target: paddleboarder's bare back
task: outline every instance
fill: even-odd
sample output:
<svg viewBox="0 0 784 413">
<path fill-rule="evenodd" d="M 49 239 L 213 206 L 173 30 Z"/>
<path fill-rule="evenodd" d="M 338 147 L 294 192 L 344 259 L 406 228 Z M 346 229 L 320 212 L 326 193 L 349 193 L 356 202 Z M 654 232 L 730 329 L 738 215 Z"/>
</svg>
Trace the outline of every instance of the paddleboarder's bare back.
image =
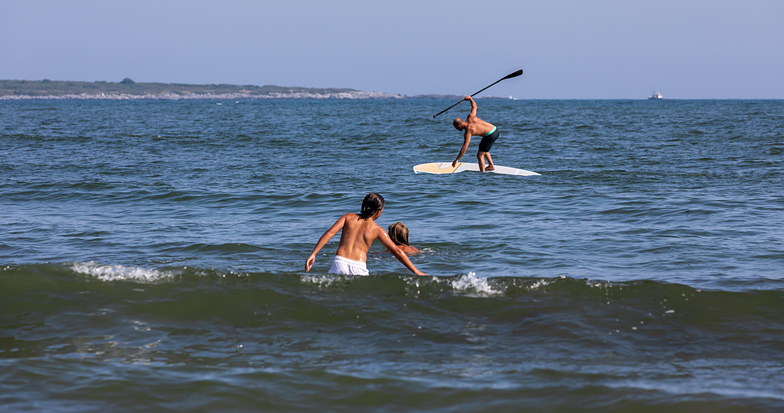
<svg viewBox="0 0 784 413">
<path fill-rule="evenodd" d="M 464 100 L 468 100 L 471 104 L 472 108 L 465 121 L 457 117 L 453 122 L 453 126 L 458 130 L 464 132 L 464 142 L 459 154 L 451 166 L 455 167 L 462 156 L 466 153 L 472 136 L 480 136 L 482 137 L 477 154 L 478 164 L 481 172 L 490 171 L 494 170 L 494 164 L 489 152 L 500 133 L 494 125 L 481 119 L 476 116 L 477 109 L 477 105 L 471 96 L 466 96 Z M 489 165 L 485 168 L 485 158 Z"/>
</svg>

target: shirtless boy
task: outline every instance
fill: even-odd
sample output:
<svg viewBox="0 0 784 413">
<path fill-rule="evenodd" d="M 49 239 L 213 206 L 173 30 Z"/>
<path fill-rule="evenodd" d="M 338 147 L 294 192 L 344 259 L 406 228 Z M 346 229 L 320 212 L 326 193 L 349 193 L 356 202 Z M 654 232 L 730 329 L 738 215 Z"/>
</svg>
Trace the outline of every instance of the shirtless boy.
<svg viewBox="0 0 784 413">
<path fill-rule="evenodd" d="M 464 131 L 464 142 L 459 154 L 451 166 L 455 167 L 462 156 L 466 153 L 472 136 L 481 136 L 482 140 L 480 142 L 477 154 L 478 164 L 481 172 L 490 171 L 494 170 L 494 164 L 489 152 L 500 133 L 495 126 L 481 119 L 476 116 L 477 109 L 477 105 L 471 96 L 466 96 L 464 100 L 468 100 L 471 104 L 472 108 L 465 121 L 457 117 L 453 122 L 453 126 L 459 131 Z M 485 169 L 485 158 L 488 162 L 488 166 Z"/>
<path fill-rule="evenodd" d="M 366 264 L 368 251 L 374 240 L 378 239 L 399 261 L 415 274 L 420 275 L 427 275 L 418 270 L 409 259 L 392 241 L 384 230 L 374 221 L 380 217 L 384 207 L 384 200 L 382 196 L 376 193 L 370 193 L 363 200 L 361 214 L 347 213 L 337 220 L 321 237 L 306 262 L 306 271 L 310 270 L 314 264 L 316 255 L 332 237 L 342 230 L 339 246 L 329 273 L 333 273 L 349 275 L 368 275 Z"/>
</svg>

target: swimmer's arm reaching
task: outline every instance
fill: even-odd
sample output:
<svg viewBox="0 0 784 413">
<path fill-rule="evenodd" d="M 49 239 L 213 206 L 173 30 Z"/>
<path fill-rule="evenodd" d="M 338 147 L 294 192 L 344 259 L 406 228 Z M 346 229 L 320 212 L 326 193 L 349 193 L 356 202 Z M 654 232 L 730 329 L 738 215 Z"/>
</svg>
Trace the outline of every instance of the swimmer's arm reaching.
<svg viewBox="0 0 784 413">
<path fill-rule="evenodd" d="M 387 233 L 383 229 L 379 227 L 380 235 L 377 237 L 384 247 L 385 247 L 404 265 L 411 271 L 416 275 L 427 276 L 428 274 L 423 273 L 416 268 L 407 256 L 407 255 L 400 250 L 393 242 L 389 237 Z"/>
<path fill-rule="evenodd" d="M 342 230 L 344 225 L 346 221 L 347 214 L 336 221 L 335 224 L 324 233 L 317 243 L 314 249 L 308 258 L 306 262 L 306 271 L 309 271 L 313 265 L 315 261 L 316 254 L 324 247 L 331 238 L 335 236 L 338 232 Z"/>
</svg>

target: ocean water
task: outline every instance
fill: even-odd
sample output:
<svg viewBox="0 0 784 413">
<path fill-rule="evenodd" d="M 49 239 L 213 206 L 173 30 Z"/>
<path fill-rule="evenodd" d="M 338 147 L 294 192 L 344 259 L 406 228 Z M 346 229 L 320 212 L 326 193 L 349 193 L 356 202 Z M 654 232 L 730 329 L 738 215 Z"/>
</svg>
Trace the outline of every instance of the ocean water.
<svg viewBox="0 0 784 413">
<path fill-rule="evenodd" d="M 537 171 L 541 176 L 521 177 L 467 172 L 445 176 L 413 174 L 414 164 L 453 160 L 463 141 L 450 119 L 467 114 L 466 103 L 433 120 L 432 115 L 455 102 L 433 100 L 317 101 L 303 100 L 239 101 L 0 101 L 0 411 L 376 411 L 481 412 L 485 411 L 720 412 L 784 411 L 784 101 L 539 101 L 479 100 L 479 116 L 497 125 L 502 133 L 492 151 L 496 164 Z M 430 277 L 416 277 L 378 244 L 371 249 L 368 278 L 327 275 L 339 236 L 322 249 L 311 272 L 304 272 L 305 260 L 324 231 L 345 212 L 357 212 L 367 192 L 380 192 L 387 200 L 380 226 L 402 221 L 409 227 L 411 244 L 425 251 L 410 259 Z M 473 162 L 478 142 L 474 138 L 464 160 Z"/>
</svg>

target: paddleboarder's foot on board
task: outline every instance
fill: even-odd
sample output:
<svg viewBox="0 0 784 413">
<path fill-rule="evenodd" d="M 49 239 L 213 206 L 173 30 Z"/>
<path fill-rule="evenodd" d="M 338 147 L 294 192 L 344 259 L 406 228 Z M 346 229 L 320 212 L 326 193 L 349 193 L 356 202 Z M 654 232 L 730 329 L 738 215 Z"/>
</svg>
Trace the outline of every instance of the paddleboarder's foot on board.
<svg viewBox="0 0 784 413">
<path fill-rule="evenodd" d="M 485 169 L 485 171 L 493 171 L 495 170 L 494 166 L 487 166 Z"/>
</svg>

